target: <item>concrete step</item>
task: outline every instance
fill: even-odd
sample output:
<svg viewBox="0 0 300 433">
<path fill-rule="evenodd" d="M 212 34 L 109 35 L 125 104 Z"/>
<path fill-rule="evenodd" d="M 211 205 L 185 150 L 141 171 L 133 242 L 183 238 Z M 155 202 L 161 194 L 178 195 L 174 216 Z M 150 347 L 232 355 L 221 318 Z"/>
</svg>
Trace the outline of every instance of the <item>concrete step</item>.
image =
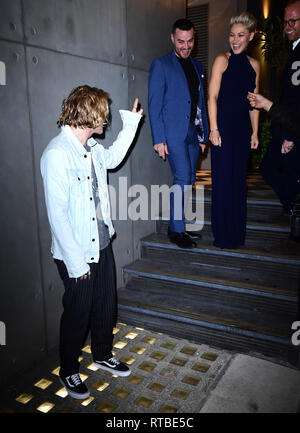
<svg viewBox="0 0 300 433">
<path fill-rule="evenodd" d="M 252 247 L 256 245 L 260 246 L 262 248 L 279 243 L 283 239 L 289 237 L 290 230 L 288 226 L 277 225 L 264 222 L 254 222 L 252 224 L 247 222 L 246 233 L 246 240 L 245 244 Z M 202 234 L 202 239 L 208 242 L 213 242 L 213 237 L 211 225 L 211 221 L 206 219 L 205 218 L 203 227 L 197 223 L 193 224 L 194 228 L 201 230 Z M 168 220 L 162 217 L 156 223 L 157 230 L 156 228 L 157 233 L 167 234 L 168 226 Z"/>
<path fill-rule="evenodd" d="M 143 259 L 123 268 L 124 282 L 126 289 L 154 294 L 164 294 L 181 299 L 187 298 L 212 302 L 230 306 L 245 308 L 263 312 L 290 316 L 292 322 L 296 320 L 297 306 L 297 288 L 295 283 L 293 287 L 288 286 L 282 281 L 280 285 L 276 279 L 268 279 L 264 272 L 260 275 L 256 274 L 256 279 L 251 278 L 251 273 L 222 269 L 217 270 L 203 265 L 196 267 L 174 263 L 159 263 Z"/>
<path fill-rule="evenodd" d="M 299 320 L 299 287 L 300 255 L 290 252 L 283 254 L 267 252 L 267 247 L 287 237 L 289 232 L 289 218 L 282 216 L 282 207 L 273 191 L 263 183 L 258 173 L 253 173 L 249 183 L 247 205 L 247 236 L 246 245 L 239 249 L 220 249 L 213 246 L 210 220 L 211 200 L 210 172 L 200 172 L 197 181 L 205 185 L 203 196 L 193 193 L 192 200 L 193 211 L 200 209 L 204 220 L 202 239 L 197 241 L 197 248 L 182 249 L 170 242 L 167 236 L 167 216 L 163 214 L 157 222 L 157 232 L 142 239 L 140 243 L 140 259 L 123 269 L 124 283 L 125 287 L 119 291 L 119 319 L 127 323 L 214 346 L 270 359 L 274 362 L 286 362 L 295 366 L 299 366 L 299 348 L 291 344 L 292 323 Z"/>
<path fill-rule="evenodd" d="M 141 241 L 141 258 L 151 260 L 160 263 L 192 264 L 194 267 L 203 264 L 217 268 L 227 268 L 236 270 L 241 272 L 245 271 L 254 275 L 258 272 L 261 273 L 266 273 L 274 278 L 278 278 L 279 281 L 283 281 L 286 286 L 293 284 L 298 281 L 299 275 L 300 260 L 299 256 L 281 256 L 265 252 L 260 249 L 250 249 L 246 247 L 234 250 L 224 249 L 220 249 L 208 244 L 201 240 L 197 242 L 197 247 L 190 249 L 182 249 L 171 243 L 166 235 L 157 233 L 145 237 Z"/>
<path fill-rule="evenodd" d="M 289 226 L 289 217 L 283 214 L 282 206 L 278 199 L 257 199 L 248 197 L 247 202 L 247 220 L 249 223 L 258 222 L 268 222 L 266 223 L 278 222 L 285 227 Z M 206 192 L 204 196 L 204 212 L 205 219 L 210 220 L 211 216 L 211 192 Z M 196 206 L 203 206 L 203 201 L 196 197 L 195 193 L 193 193 L 192 202 L 193 209 L 195 212 Z"/>
<path fill-rule="evenodd" d="M 278 197 L 272 188 L 265 183 L 261 175 L 258 170 L 252 170 L 247 172 L 247 198 L 251 200 L 255 200 L 278 201 Z M 205 195 L 210 195 L 212 189 L 211 174 L 209 170 L 204 174 L 202 170 L 198 170 L 196 178 L 196 185 L 200 185 L 204 186 Z"/>
<path fill-rule="evenodd" d="M 124 288 L 119 291 L 118 297 L 119 301 L 118 308 L 119 320 L 134 325 L 160 332 L 166 332 L 171 335 L 196 341 L 219 347 L 260 356 L 265 356 L 277 360 L 288 362 L 295 365 L 297 361 L 298 352 L 296 347 L 291 344 L 290 317 L 280 316 L 273 314 L 262 314 L 256 311 L 231 307 L 226 307 L 217 303 L 184 299 L 180 297 L 130 290 Z"/>
</svg>

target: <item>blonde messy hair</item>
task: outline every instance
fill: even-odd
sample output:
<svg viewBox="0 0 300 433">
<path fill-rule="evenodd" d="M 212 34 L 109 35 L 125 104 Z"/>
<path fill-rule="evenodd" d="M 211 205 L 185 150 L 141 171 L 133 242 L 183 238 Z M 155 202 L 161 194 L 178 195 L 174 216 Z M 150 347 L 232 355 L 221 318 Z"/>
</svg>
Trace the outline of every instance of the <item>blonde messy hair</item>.
<svg viewBox="0 0 300 433">
<path fill-rule="evenodd" d="M 248 30 L 250 34 L 251 33 L 255 32 L 257 26 L 257 22 L 256 18 L 250 13 L 248 12 L 244 12 L 239 15 L 234 16 L 232 16 L 229 24 L 230 30 L 234 24 L 241 24 L 245 26 Z"/>
<path fill-rule="evenodd" d="M 57 123 L 59 127 L 66 125 L 82 128 L 90 128 L 94 129 L 103 123 L 107 121 L 109 113 L 108 93 L 100 89 L 86 85 L 82 85 L 74 89 L 67 98 L 63 100 L 62 105 L 61 113 Z"/>
</svg>

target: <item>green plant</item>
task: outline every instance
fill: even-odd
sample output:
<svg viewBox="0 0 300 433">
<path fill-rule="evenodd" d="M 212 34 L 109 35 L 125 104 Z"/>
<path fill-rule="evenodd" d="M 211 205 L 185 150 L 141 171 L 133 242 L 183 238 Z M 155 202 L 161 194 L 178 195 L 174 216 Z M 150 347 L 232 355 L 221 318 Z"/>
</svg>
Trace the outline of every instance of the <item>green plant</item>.
<svg viewBox="0 0 300 433">
<path fill-rule="evenodd" d="M 258 167 L 262 160 L 267 150 L 270 141 L 272 137 L 270 130 L 270 121 L 267 120 L 262 123 L 260 127 L 259 140 L 259 145 L 257 149 L 252 151 L 250 157 L 250 168 L 254 168 Z"/>
<path fill-rule="evenodd" d="M 260 42 L 263 55 L 266 61 L 271 68 L 280 68 L 284 64 L 290 50 L 290 46 L 287 39 L 284 34 L 283 27 L 283 22 L 280 17 L 276 16 L 270 16 L 268 19 L 261 18 L 258 23 L 258 29 L 257 33 L 259 42 Z"/>
</svg>

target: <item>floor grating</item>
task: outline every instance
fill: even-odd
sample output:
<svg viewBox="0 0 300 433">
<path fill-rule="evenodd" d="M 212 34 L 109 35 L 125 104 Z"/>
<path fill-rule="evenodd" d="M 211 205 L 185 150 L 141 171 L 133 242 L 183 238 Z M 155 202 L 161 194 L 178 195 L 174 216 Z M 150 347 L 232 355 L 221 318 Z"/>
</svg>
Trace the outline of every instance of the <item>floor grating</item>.
<svg viewBox="0 0 300 433">
<path fill-rule="evenodd" d="M 130 366 L 132 373 L 127 377 L 118 377 L 95 367 L 92 362 L 90 347 L 88 343 L 82 350 L 80 376 L 88 387 L 91 394 L 89 398 L 81 401 L 70 398 L 58 379 L 59 365 L 53 365 L 48 370 L 41 365 L 38 371 L 30 375 L 32 382 L 24 377 L 19 387 L 14 387 L 6 398 L 0 402 L 0 412 L 35 413 L 122 413 L 198 413 L 209 392 L 223 372 L 233 356 L 230 352 L 200 344 L 124 324 L 119 322 L 114 330 L 115 335 L 113 351 L 114 355 Z"/>
</svg>

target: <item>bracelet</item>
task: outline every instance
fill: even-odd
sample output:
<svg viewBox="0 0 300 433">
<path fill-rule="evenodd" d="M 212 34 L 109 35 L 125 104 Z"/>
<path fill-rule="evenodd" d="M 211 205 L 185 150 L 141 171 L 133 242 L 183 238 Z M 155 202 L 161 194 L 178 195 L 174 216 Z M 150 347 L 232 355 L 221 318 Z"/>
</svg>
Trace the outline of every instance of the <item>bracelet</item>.
<svg viewBox="0 0 300 433">
<path fill-rule="evenodd" d="M 212 129 L 214 130 L 210 130 L 210 134 L 211 132 L 220 131 L 218 129 Z"/>
</svg>

